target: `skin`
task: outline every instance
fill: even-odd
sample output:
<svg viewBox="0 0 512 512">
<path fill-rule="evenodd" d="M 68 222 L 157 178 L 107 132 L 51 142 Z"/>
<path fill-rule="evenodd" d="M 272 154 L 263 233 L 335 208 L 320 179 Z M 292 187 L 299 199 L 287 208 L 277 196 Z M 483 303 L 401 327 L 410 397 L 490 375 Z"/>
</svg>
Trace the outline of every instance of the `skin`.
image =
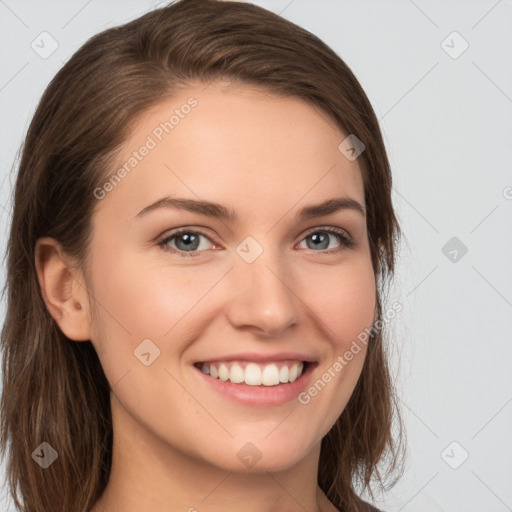
<svg viewBox="0 0 512 512">
<path fill-rule="evenodd" d="M 310 382 L 315 382 L 374 320 L 376 290 L 364 215 L 349 209 L 299 222 L 293 217 L 300 208 L 336 197 L 351 197 L 364 206 L 364 187 L 358 162 L 348 160 L 337 148 L 346 137 L 326 114 L 296 98 L 281 98 L 247 85 L 216 82 L 207 86 L 197 83 L 146 112 L 135 125 L 117 158 L 121 166 L 156 127 L 193 95 L 199 104 L 112 190 L 95 205 L 87 281 L 79 267 L 65 267 L 73 263 L 53 238 L 39 239 L 35 256 L 40 285 L 47 307 L 66 336 L 75 341 L 92 340 L 110 385 L 114 433 L 113 465 L 109 484 L 92 512 L 189 511 L 228 512 L 243 509 L 248 512 L 336 510 L 317 486 L 320 443 L 346 406 L 360 375 L 366 353 L 365 347 L 305 406 L 295 399 L 279 406 L 243 406 L 208 388 L 192 363 L 216 356 L 245 351 L 271 353 L 296 350 L 314 356 L 318 364 Z M 215 201 L 235 210 L 240 218 L 234 222 L 171 208 L 162 208 L 135 219 L 140 210 L 166 195 Z M 197 258 L 179 256 L 180 237 L 166 243 L 173 253 L 157 245 L 177 227 L 201 229 L 208 238 L 202 236 Z M 343 229 L 356 243 L 348 248 L 333 234 L 317 249 L 309 236 L 331 227 Z M 236 247 L 250 235 L 263 247 L 263 253 L 250 264 L 236 253 Z M 161 354 L 147 367 L 133 353 L 144 339 L 151 339 Z M 255 444 L 262 456 L 254 467 L 245 467 L 236 454 L 248 442 Z M 327 250 L 339 248 L 339 253 L 327 254 Z"/>
</svg>

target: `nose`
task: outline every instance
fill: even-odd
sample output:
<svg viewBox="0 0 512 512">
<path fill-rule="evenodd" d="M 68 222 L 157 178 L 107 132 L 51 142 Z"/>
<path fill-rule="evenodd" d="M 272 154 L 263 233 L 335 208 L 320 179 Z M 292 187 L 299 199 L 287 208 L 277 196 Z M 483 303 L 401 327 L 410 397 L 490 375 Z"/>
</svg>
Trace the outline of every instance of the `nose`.
<svg viewBox="0 0 512 512">
<path fill-rule="evenodd" d="M 230 278 L 232 286 L 228 306 L 227 315 L 230 322 L 235 328 L 251 330 L 260 336 L 274 337 L 298 323 L 301 302 L 294 291 L 292 272 L 285 265 L 276 258 L 270 258 L 265 252 L 252 263 L 248 263 L 241 259 L 236 262 Z"/>
</svg>

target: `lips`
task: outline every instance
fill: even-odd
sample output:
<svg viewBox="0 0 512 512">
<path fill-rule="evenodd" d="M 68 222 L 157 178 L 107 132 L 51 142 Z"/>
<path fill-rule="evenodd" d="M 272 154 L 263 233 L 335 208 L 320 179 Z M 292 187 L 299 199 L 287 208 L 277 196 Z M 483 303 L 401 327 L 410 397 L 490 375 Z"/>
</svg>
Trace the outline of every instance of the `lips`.
<svg viewBox="0 0 512 512">
<path fill-rule="evenodd" d="M 205 390 L 209 389 L 216 395 L 246 406 L 256 407 L 271 407 L 278 406 L 295 401 L 300 393 L 306 389 L 313 377 L 314 371 L 318 364 L 316 361 L 310 361 L 311 357 L 307 357 L 308 360 L 300 361 L 296 359 L 279 359 L 268 362 L 269 357 L 265 356 L 258 357 L 268 361 L 256 363 L 253 359 L 233 359 L 201 361 L 194 364 L 194 373 L 202 384 L 206 386 Z M 258 367 L 261 373 L 261 366 L 265 369 L 274 366 L 279 368 L 279 383 L 276 384 L 276 368 L 267 369 L 267 375 L 261 374 L 262 383 L 259 383 L 257 376 L 249 374 L 249 385 L 247 381 L 247 367 L 251 373 L 252 365 Z M 239 366 L 243 373 L 243 382 L 230 382 L 231 372 L 234 366 Z M 211 370 L 218 367 L 217 372 L 223 372 L 222 377 L 227 379 L 222 381 L 219 375 L 213 376 L 204 372 L 202 368 Z M 291 381 L 290 376 L 291 370 L 290 365 L 297 365 L 297 375 L 295 380 Z M 288 367 L 288 382 L 281 382 L 281 370 L 284 381 L 286 371 L 282 367 Z M 240 373 L 237 377 L 235 368 L 234 380 L 240 380 Z M 219 370 L 223 364 L 225 369 Z M 302 366 L 301 372 L 298 371 L 300 366 Z M 240 367 L 245 364 L 244 370 Z M 227 376 L 228 366 L 230 372 Z M 264 384 L 265 381 L 271 385 Z"/>
</svg>

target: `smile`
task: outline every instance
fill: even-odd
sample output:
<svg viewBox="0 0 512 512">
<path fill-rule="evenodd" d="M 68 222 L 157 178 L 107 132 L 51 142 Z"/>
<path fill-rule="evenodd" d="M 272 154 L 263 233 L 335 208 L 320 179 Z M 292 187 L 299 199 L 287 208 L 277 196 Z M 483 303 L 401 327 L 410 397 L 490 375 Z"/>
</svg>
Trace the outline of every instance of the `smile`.
<svg viewBox="0 0 512 512">
<path fill-rule="evenodd" d="M 218 379 L 222 381 L 228 381 L 235 384 L 244 384 L 250 386 L 276 386 L 282 384 L 292 383 L 301 376 L 307 363 L 296 360 L 283 360 L 274 362 L 262 363 L 257 363 L 250 361 L 237 360 L 239 361 L 233 361 L 199 362 L 194 365 L 204 373 L 214 379 Z"/>
</svg>

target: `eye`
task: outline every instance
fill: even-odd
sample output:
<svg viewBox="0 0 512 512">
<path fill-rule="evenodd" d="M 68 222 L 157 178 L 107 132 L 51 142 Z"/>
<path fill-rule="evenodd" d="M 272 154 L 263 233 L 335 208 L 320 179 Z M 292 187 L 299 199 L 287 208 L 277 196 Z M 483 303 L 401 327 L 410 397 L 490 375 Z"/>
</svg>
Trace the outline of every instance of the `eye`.
<svg viewBox="0 0 512 512">
<path fill-rule="evenodd" d="M 187 228 L 182 228 L 175 231 L 158 243 L 158 245 L 162 250 L 176 254 L 183 257 L 193 257 L 200 256 L 208 249 L 201 245 L 201 238 L 213 243 L 207 235 L 200 231 Z M 311 244 L 307 244 L 308 248 L 319 249 L 321 254 L 333 254 L 355 245 L 354 240 L 341 229 L 329 227 L 331 228 L 315 228 L 307 233 L 303 241 L 311 240 Z M 333 237 L 340 241 L 338 246 L 329 250 L 330 240 Z"/>
<path fill-rule="evenodd" d="M 345 248 L 353 247 L 355 243 L 353 239 L 341 229 L 330 227 L 332 228 L 315 228 L 306 234 L 305 241 L 311 240 L 311 244 L 307 244 L 309 249 L 310 247 L 322 249 L 321 251 L 315 251 L 324 254 L 332 254 L 340 252 Z M 330 243 L 330 237 L 336 237 L 340 243 L 339 246 L 329 250 L 323 250 L 328 248 Z"/>
<path fill-rule="evenodd" d="M 211 240 L 205 234 L 200 231 L 192 230 L 188 228 L 182 228 L 172 233 L 158 244 L 162 249 L 162 250 L 178 254 L 185 257 L 192 256 L 190 257 L 200 256 L 203 251 L 196 251 L 201 245 L 201 237 L 211 242 Z M 171 248 L 168 244 L 176 238 L 176 246 Z"/>
</svg>

